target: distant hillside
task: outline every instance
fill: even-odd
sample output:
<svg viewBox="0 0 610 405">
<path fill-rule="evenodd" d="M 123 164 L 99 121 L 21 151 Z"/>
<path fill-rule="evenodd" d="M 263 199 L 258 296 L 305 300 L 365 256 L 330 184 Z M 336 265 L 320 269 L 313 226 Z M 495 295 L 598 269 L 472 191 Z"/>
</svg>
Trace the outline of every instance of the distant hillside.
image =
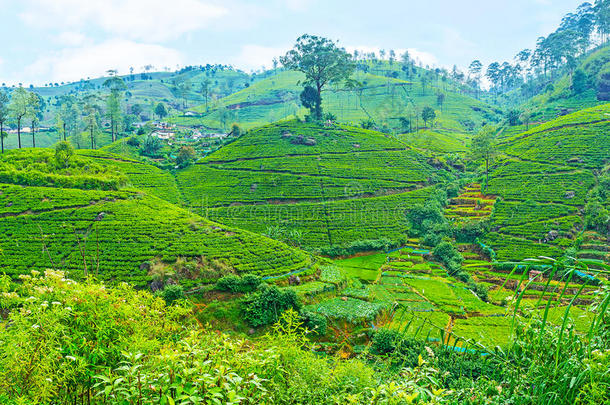
<svg viewBox="0 0 610 405">
<path fill-rule="evenodd" d="M 606 45 L 593 51 L 583 59 L 571 74 L 566 74 L 548 86 L 545 92 L 534 97 L 520 107 L 520 109 L 529 111 L 532 116 L 532 121 L 545 121 L 555 118 L 559 115 L 598 105 L 607 101 L 598 99 L 598 91 L 599 75 L 602 70 L 607 67 L 610 62 L 610 46 Z M 573 85 L 574 72 L 581 71 L 584 73 L 584 80 L 582 89 L 575 89 Z"/>
<path fill-rule="evenodd" d="M 497 250 L 500 260 L 522 259 L 538 255 L 556 256 L 565 248 L 573 245 L 584 229 L 583 209 L 597 194 L 590 191 L 598 185 L 600 175 L 604 166 L 610 163 L 610 104 L 605 104 L 558 118 L 507 139 L 499 145 L 508 158 L 500 162 L 490 176 L 487 193 L 501 196 L 504 201 L 496 203 L 492 217 L 492 233 L 486 236 L 488 243 Z M 603 259 L 605 254 L 598 255 Z"/>
<path fill-rule="evenodd" d="M 178 186 L 186 203 L 195 208 L 205 209 L 209 217 L 220 222 L 263 233 L 273 232 L 269 228 L 281 228 L 279 232 L 294 235 L 303 246 L 315 247 L 348 243 L 356 240 L 386 238 L 395 239 L 403 237 L 407 225 L 404 213 L 413 203 L 425 201 L 432 191 L 431 184 L 452 176 L 449 172 L 431 166 L 424 157 L 396 139 L 377 132 L 339 125 L 327 126 L 290 121 L 267 126 L 250 132 L 211 155 L 201 162 L 177 173 Z"/>
<path fill-rule="evenodd" d="M 49 268 L 65 270 L 76 275 L 82 275 L 84 268 L 103 279 L 129 281 L 141 286 L 151 280 L 150 268 L 157 259 L 173 269 L 175 278 L 187 285 L 193 285 L 224 272 L 247 272 L 268 275 L 282 274 L 308 266 L 310 257 L 301 251 L 252 233 L 216 224 L 170 203 L 179 199 L 172 175 L 150 166 L 120 159 L 112 155 L 89 151 L 73 158 L 69 169 L 55 168 L 52 151 L 39 149 L 8 152 L 0 163 L 0 204 L 4 207 L 0 216 L 0 271 L 15 276 Z"/>
<path fill-rule="evenodd" d="M 415 69 L 416 73 L 405 74 L 398 63 L 391 64 L 386 61 L 372 62 L 368 61 L 366 72 L 358 69 L 352 78 L 361 84 L 351 89 L 331 86 L 322 92 L 324 112 L 329 112 L 336 116 L 339 122 L 357 125 L 364 120 L 373 120 L 379 128 L 404 132 L 400 118 L 411 120 L 411 128 L 424 127 L 420 112 L 426 106 L 436 108 L 438 117 L 434 126 L 459 131 L 465 131 L 484 122 L 498 120 L 500 111 L 470 96 L 462 94 L 459 86 L 435 72 L 419 68 Z M 280 71 L 220 100 L 212 106 L 200 105 L 190 110 L 203 116 L 199 117 L 173 117 L 172 122 L 184 124 L 200 124 L 210 127 L 222 127 L 231 122 L 238 122 L 246 128 L 250 128 L 274 122 L 286 118 L 306 114 L 299 101 L 299 94 L 302 89 L 297 83 L 303 78 L 299 72 Z"/>
</svg>

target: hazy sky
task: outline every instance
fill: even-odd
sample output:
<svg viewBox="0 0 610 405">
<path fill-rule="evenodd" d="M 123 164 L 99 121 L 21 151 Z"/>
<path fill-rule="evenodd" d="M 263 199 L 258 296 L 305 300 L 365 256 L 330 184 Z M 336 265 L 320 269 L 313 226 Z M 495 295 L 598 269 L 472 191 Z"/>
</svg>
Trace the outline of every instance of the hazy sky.
<svg viewBox="0 0 610 405">
<path fill-rule="evenodd" d="M 565 13 L 575 10 L 582 0 L 405 0 L 401 1 L 379 0 L 260 0 L 256 1 L 238 0 L 0 0 L 0 82 L 34 84 L 66 81 L 97 76 L 112 67 L 126 74 L 131 65 L 138 72 L 144 64 L 151 64 L 158 68 L 189 64 L 227 63 L 246 70 L 269 66 L 273 57 L 284 53 L 300 34 L 309 33 L 330 37 L 349 49 L 409 49 L 425 63 L 443 66 L 466 66 L 476 57 L 483 62 L 510 59 L 521 49 L 534 46 L 537 38 L 554 30 Z"/>
</svg>

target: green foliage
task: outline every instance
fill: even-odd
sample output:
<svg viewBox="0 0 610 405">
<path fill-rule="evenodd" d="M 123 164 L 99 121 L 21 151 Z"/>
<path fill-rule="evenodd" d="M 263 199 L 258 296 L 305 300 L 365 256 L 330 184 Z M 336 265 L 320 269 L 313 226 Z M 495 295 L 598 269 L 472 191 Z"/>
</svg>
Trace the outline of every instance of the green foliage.
<svg viewBox="0 0 610 405">
<path fill-rule="evenodd" d="M 155 108 L 154 113 L 161 119 L 165 118 L 168 114 L 167 110 L 164 104 L 162 103 L 158 103 Z"/>
<path fill-rule="evenodd" d="M 142 143 L 141 150 L 142 154 L 147 156 L 154 157 L 158 154 L 156 153 L 161 149 L 162 145 L 161 141 L 158 137 L 148 134 Z"/>
<path fill-rule="evenodd" d="M 176 163 L 181 167 L 185 167 L 192 163 L 196 156 L 194 148 L 190 146 L 181 146 L 178 152 L 176 159 Z"/>
<path fill-rule="evenodd" d="M 303 322 L 303 326 L 313 333 L 320 336 L 324 336 L 327 332 L 328 324 L 327 318 L 322 315 L 316 313 L 308 310 L 302 309 L 300 313 L 301 318 Z"/>
<path fill-rule="evenodd" d="M 242 293 L 253 292 L 261 285 L 262 281 L 261 277 L 251 274 L 246 274 L 242 276 L 235 275 L 231 275 L 225 276 L 221 278 L 216 282 L 215 286 L 217 290 L 238 293 Z"/>
<path fill-rule="evenodd" d="M 360 252 L 377 251 L 386 251 L 390 249 L 401 245 L 402 241 L 393 241 L 389 239 L 381 238 L 383 239 L 354 241 L 346 245 L 336 245 L 320 248 L 320 254 L 331 257 L 350 256 Z"/>
<path fill-rule="evenodd" d="M 72 146 L 66 141 L 60 141 L 55 148 L 55 161 L 58 167 L 64 168 L 68 167 L 71 158 L 74 153 Z"/>
<path fill-rule="evenodd" d="M 383 328 L 374 332 L 371 344 L 371 351 L 376 354 L 385 354 L 393 352 L 395 350 L 397 342 L 400 338 L 398 333 L 396 330 Z"/>
<path fill-rule="evenodd" d="M 173 284 L 169 284 L 171 285 L 166 285 L 160 294 L 167 304 L 170 305 L 177 301 L 185 298 L 184 290 L 181 285 Z"/>
<path fill-rule="evenodd" d="M 433 251 L 433 254 L 436 259 L 445 265 L 449 273 L 450 274 L 454 274 L 460 271 L 462 263 L 464 259 L 457 249 L 449 242 L 442 242 L 436 246 Z"/>
<path fill-rule="evenodd" d="M 337 47 L 334 42 L 326 38 L 305 34 L 298 38 L 294 48 L 279 59 L 285 68 L 302 72 L 305 76 L 304 85 L 305 102 L 314 113 L 316 119 L 322 119 L 321 91 L 328 84 L 339 83 L 343 81 L 348 81 L 355 67 L 350 55 L 342 48 Z M 312 90 L 316 93 L 314 97 Z"/>
<path fill-rule="evenodd" d="M 262 284 L 257 291 L 246 297 L 243 303 L 243 308 L 244 318 L 250 326 L 257 327 L 270 325 L 278 321 L 281 314 L 288 309 L 300 310 L 300 305 L 296 293 L 288 289 L 280 289 L 276 286 Z"/>
</svg>

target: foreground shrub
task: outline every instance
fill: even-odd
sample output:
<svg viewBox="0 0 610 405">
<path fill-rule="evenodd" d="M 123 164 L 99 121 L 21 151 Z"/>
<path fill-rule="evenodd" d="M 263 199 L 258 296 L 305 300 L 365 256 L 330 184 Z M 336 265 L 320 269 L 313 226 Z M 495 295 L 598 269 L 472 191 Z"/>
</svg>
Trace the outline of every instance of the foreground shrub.
<svg viewBox="0 0 610 405">
<path fill-rule="evenodd" d="M 287 289 L 281 289 L 276 286 L 270 286 L 263 283 L 257 291 L 251 294 L 244 300 L 243 304 L 244 318 L 252 327 L 257 327 L 270 325 L 278 321 L 280 315 L 286 310 L 291 309 L 300 310 L 300 305 L 296 294 L 293 290 Z"/>
</svg>

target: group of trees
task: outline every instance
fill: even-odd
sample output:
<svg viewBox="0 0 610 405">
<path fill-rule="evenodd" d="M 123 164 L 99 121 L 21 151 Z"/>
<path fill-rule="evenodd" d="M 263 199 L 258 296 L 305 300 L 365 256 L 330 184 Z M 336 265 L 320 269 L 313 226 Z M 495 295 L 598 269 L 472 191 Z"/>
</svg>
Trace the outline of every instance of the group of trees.
<svg viewBox="0 0 610 405">
<path fill-rule="evenodd" d="M 80 96 L 70 93 L 57 97 L 54 121 L 59 140 L 66 141 L 70 138 L 78 148 L 87 147 L 95 148 L 97 144 L 97 138 L 103 129 L 109 130 L 112 142 L 117 140 L 120 134 L 130 129 L 142 113 L 142 106 L 138 104 L 132 104 L 127 109 L 123 102 L 127 88 L 123 79 L 112 69 L 101 87 L 107 89 L 108 93 L 94 92 L 88 92 Z M 0 90 L 0 148 L 4 153 L 5 139 L 8 135 L 6 129 L 9 125 L 16 130 L 18 149 L 24 146 L 22 137 L 23 129 L 29 126 L 32 139 L 31 146 L 36 148 L 36 134 L 46 106 L 45 100 L 35 92 L 20 86 L 9 91 Z M 164 104 L 158 103 L 153 108 L 153 113 L 162 118 L 169 114 Z"/>
<path fill-rule="evenodd" d="M 520 87 L 523 93 L 531 95 L 538 90 L 545 89 L 547 83 L 557 78 L 559 74 L 574 73 L 577 66 L 578 59 L 595 45 L 607 42 L 610 31 L 610 0 L 598 0 L 593 4 L 586 2 L 582 3 L 575 12 L 566 14 L 563 18 L 559 27 L 548 36 L 538 38 L 535 49 L 525 49 L 516 54 L 513 61 L 495 62 L 490 63 L 484 73 L 496 93 L 506 92 Z M 469 77 L 478 89 L 483 71 L 483 66 L 479 60 L 474 60 L 469 67 Z M 574 92 L 582 92 L 584 83 L 581 71 L 579 76 L 575 76 Z"/>
<path fill-rule="evenodd" d="M 22 87 L 18 87 L 9 95 L 0 89 L 0 144 L 2 152 L 4 152 L 4 140 L 8 134 L 3 130 L 10 119 L 16 125 L 17 131 L 18 147 L 21 148 L 22 144 L 21 134 L 26 122 L 30 124 L 30 131 L 32 138 L 32 147 L 36 146 L 35 138 L 36 130 L 42 117 L 42 112 L 45 106 L 45 102 L 38 94 L 28 91 Z"/>
</svg>

